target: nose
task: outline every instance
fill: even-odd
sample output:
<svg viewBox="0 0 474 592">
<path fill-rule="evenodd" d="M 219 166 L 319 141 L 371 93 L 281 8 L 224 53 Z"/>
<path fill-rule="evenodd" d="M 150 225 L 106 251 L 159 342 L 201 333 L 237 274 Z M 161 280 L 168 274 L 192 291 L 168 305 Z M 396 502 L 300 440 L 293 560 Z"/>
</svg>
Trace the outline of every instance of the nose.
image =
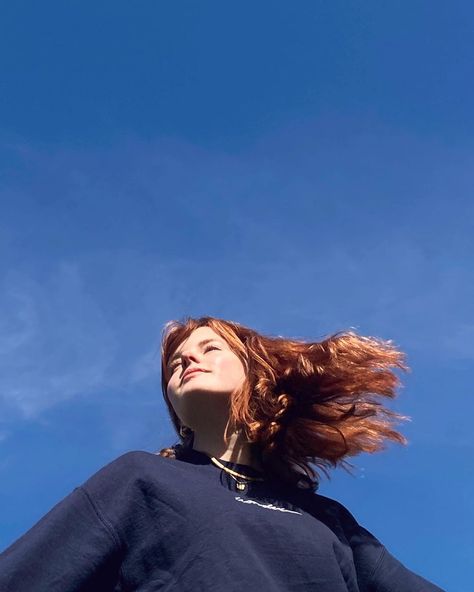
<svg viewBox="0 0 474 592">
<path fill-rule="evenodd" d="M 193 362 L 198 363 L 199 363 L 200 358 L 199 357 L 199 353 L 196 351 L 191 350 L 187 352 L 182 352 L 182 359 L 183 367 L 184 369 Z"/>
</svg>

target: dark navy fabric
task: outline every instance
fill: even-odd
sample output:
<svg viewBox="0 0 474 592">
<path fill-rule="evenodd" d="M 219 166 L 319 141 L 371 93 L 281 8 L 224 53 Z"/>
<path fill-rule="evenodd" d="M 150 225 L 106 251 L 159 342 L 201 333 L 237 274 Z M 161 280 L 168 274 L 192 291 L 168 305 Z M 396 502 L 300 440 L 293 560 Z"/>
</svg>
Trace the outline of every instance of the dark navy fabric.
<svg viewBox="0 0 474 592">
<path fill-rule="evenodd" d="M 124 454 L 99 471 L 60 502 L 31 529 L 0 555 L 0 592 L 7 592 L 221 592 L 442 592 L 440 588 L 412 572 L 394 558 L 376 538 L 359 524 L 348 510 L 338 502 L 309 490 L 285 487 L 269 482 L 253 482 L 245 492 L 238 491 L 233 480 L 202 452 L 192 450 L 179 460 L 166 458 L 147 452 L 137 451 Z M 227 462 L 223 464 L 249 475 L 259 475 L 252 468 Z"/>
</svg>

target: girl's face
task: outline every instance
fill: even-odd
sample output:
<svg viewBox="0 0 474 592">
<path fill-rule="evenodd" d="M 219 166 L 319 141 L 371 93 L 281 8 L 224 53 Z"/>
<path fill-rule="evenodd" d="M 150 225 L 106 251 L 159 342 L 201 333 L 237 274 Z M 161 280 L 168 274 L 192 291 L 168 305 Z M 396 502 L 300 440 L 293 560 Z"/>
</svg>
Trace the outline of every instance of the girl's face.
<svg viewBox="0 0 474 592">
<path fill-rule="evenodd" d="M 184 341 L 180 344 L 169 360 L 168 367 L 171 374 L 167 387 L 168 398 L 178 416 L 184 424 L 192 427 L 193 417 L 197 413 L 205 413 L 209 405 L 221 403 L 224 397 L 227 403 L 232 393 L 243 385 L 245 378 L 245 368 L 239 357 L 232 351 L 226 341 L 209 327 L 199 327 Z"/>
</svg>

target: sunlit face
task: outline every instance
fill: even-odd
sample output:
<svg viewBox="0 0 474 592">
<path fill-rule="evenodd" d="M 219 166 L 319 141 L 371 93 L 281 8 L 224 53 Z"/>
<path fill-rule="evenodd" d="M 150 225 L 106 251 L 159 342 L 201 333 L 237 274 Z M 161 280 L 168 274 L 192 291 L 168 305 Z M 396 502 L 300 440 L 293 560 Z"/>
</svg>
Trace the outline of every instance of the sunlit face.
<svg viewBox="0 0 474 592">
<path fill-rule="evenodd" d="M 170 358 L 168 366 L 171 374 L 167 387 L 168 398 L 178 416 L 186 425 L 191 426 L 194 414 L 204 412 L 211 405 L 217 405 L 221 402 L 223 397 L 228 401 L 232 393 L 243 385 L 245 378 L 245 368 L 239 357 L 232 350 L 225 340 L 209 327 L 199 327 L 180 345 Z"/>
</svg>

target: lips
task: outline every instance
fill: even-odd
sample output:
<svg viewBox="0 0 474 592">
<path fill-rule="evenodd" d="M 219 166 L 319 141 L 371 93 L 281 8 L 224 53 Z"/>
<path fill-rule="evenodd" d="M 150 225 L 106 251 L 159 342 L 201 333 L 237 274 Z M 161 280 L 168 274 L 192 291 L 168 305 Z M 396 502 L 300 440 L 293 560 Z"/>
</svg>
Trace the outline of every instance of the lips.
<svg viewBox="0 0 474 592">
<path fill-rule="evenodd" d="M 182 379 L 183 380 L 187 377 L 195 373 L 201 372 L 205 372 L 203 370 L 195 368 L 196 369 L 191 369 L 186 371 L 183 376 Z"/>
</svg>

